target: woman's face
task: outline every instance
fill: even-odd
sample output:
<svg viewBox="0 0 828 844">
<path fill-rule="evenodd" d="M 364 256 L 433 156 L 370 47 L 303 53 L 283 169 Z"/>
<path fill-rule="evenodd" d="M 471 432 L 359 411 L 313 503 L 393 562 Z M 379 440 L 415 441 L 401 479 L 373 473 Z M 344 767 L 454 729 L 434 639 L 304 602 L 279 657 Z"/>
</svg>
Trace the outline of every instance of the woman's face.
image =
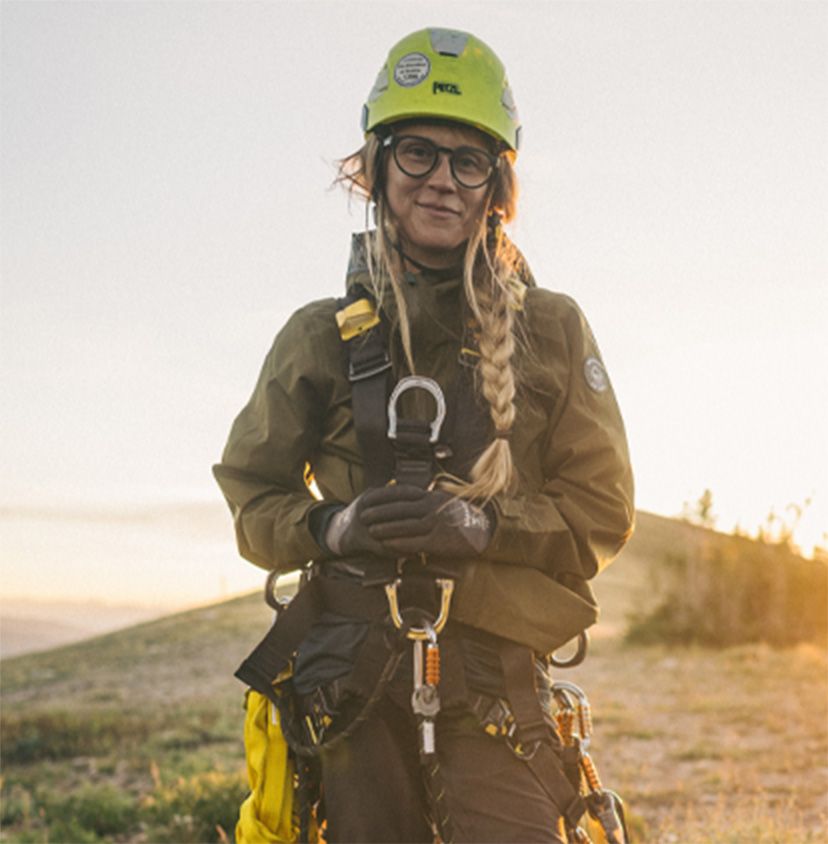
<svg viewBox="0 0 828 844">
<path fill-rule="evenodd" d="M 386 198 L 398 228 L 402 248 L 406 255 L 427 266 L 438 269 L 453 266 L 462 259 L 464 245 L 481 219 L 487 194 L 487 185 L 472 189 L 466 188 L 457 183 L 452 175 L 447 154 L 440 152 L 436 168 L 425 177 L 414 178 L 402 173 L 390 152 L 386 157 Z M 414 135 L 428 139 L 438 146 L 453 149 L 463 146 L 475 147 L 485 152 L 489 152 L 482 134 L 471 127 L 423 123 L 413 123 L 398 131 L 400 135 Z"/>
</svg>

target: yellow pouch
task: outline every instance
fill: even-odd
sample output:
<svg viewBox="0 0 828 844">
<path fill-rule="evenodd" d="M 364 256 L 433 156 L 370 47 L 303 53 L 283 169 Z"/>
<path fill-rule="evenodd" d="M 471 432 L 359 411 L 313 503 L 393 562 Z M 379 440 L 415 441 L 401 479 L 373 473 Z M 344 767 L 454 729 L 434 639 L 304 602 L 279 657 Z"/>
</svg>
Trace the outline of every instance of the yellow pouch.
<svg viewBox="0 0 828 844">
<path fill-rule="evenodd" d="M 288 747 L 281 729 L 279 713 L 275 705 L 260 693 L 251 690 L 247 693 L 244 738 L 248 776 L 251 792 L 240 808 L 240 814 L 235 833 L 236 844 L 294 844 L 298 838 L 298 826 L 294 818 L 294 764 L 288 753 Z"/>
</svg>

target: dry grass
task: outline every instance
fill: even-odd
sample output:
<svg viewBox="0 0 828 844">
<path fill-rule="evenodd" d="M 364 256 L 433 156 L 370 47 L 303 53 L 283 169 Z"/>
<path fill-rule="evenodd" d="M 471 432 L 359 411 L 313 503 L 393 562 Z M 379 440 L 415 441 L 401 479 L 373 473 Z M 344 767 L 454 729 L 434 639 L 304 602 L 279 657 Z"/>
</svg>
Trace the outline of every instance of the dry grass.
<svg viewBox="0 0 828 844">
<path fill-rule="evenodd" d="M 825 652 L 809 645 L 782 652 L 762 646 L 749 646 L 723 651 L 626 648 L 611 638 L 598 640 L 586 665 L 558 675 L 583 685 L 591 698 L 595 721 L 593 752 L 605 785 L 619 790 L 634 815 L 640 840 L 659 844 L 705 842 L 799 842 L 828 840 L 828 663 Z"/>
</svg>

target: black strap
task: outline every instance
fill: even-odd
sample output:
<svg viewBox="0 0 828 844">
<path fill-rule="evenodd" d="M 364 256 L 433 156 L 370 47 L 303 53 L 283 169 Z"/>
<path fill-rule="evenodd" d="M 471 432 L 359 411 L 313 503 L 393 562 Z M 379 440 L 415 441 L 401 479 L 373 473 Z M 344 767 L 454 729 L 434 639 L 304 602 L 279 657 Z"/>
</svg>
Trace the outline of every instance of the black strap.
<svg viewBox="0 0 828 844">
<path fill-rule="evenodd" d="M 430 441 L 431 431 L 431 423 L 425 420 L 399 418 L 397 424 L 397 432 L 392 446 L 394 457 L 394 477 L 397 483 L 413 485 L 424 489 L 429 486 L 435 476 L 434 449 Z"/>
<path fill-rule="evenodd" d="M 516 722 L 521 744 L 527 747 L 547 737 L 549 729 L 539 701 L 535 678 L 534 653 L 529 647 L 504 639 L 499 644 L 498 650 L 503 673 L 506 695 Z"/>
<path fill-rule="evenodd" d="M 393 466 L 393 453 L 387 435 L 387 401 L 390 390 L 391 362 L 389 353 L 386 322 L 382 320 L 378 326 L 347 341 L 343 341 L 348 354 L 348 377 L 351 384 L 352 408 L 355 429 L 361 453 L 364 457 L 366 486 L 384 486 L 391 477 Z M 348 296 L 338 302 L 340 309 L 362 298 L 371 298 L 362 287 L 357 286 L 350 291 Z"/>
<path fill-rule="evenodd" d="M 586 810 L 586 806 L 575 785 L 571 782 L 563 761 L 555 751 L 549 739 L 549 728 L 539 701 L 535 680 L 534 654 L 530 648 L 508 640 L 502 640 L 499 649 L 500 660 L 503 671 L 506 695 L 517 725 L 518 737 L 525 753 L 522 757 L 545 789 L 570 825 L 575 827 Z"/>
<path fill-rule="evenodd" d="M 534 755 L 525 759 L 527 765 L 556 805 L 568 824 L 572 827 L 577 826 L 586 809 L 585 801 L 573 787 L 564 771 L 562 762 L 554 750 L 550 742 L 546 741 L 539 745 Z"/>
</svg>

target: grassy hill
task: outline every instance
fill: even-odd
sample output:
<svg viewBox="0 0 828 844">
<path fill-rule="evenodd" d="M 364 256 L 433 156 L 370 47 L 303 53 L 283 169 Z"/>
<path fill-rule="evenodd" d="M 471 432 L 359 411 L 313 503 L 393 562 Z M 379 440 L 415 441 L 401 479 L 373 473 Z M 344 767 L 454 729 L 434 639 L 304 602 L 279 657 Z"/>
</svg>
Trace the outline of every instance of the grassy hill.
<svg viewBox="0 0 828 844">
<path fill-rule="evenodd" d="M 161 617 L 171 612 L 172 608 L 164 611 L 154 607 L 138 605 L 108 604 L 92 601 L 53 601 L 33 599 L 10 599 L 4 597 L 0 602 L 0 659 L 52 649 Z"/>
<path fill-rule="evenodd" d="M 272 614 L 257 594 L 178 614 L 52 651 L 2 661 L 3 800 L 0 815 L 0 840 L 26 842 L 161 842 L 218 841 L 231 834 L 237 807 L 245 792 L 241 734 L 243 689 L 231 674 L 271 621 Z M 667 555 L 720 539 L 701 528 L 642 513 L 636 535 L 620 559 L 595 584 L 604 610 L 586 664 L 560 675 L 583 685 L 592 699 L 596 725 L 594 756 L 606 784 L 619 790 L 630 804 L 640 841 L 688 844 L 699 842 L 813 842 L 825 840 L 828 785 L 828 688 L 825 650 L 810 644 L 779 652 L 758 644 L 723 651 L 630 647 L 621 637 L 628 612 L 656 598 L 650 585 L 650 567 Z"/>
</svg>

